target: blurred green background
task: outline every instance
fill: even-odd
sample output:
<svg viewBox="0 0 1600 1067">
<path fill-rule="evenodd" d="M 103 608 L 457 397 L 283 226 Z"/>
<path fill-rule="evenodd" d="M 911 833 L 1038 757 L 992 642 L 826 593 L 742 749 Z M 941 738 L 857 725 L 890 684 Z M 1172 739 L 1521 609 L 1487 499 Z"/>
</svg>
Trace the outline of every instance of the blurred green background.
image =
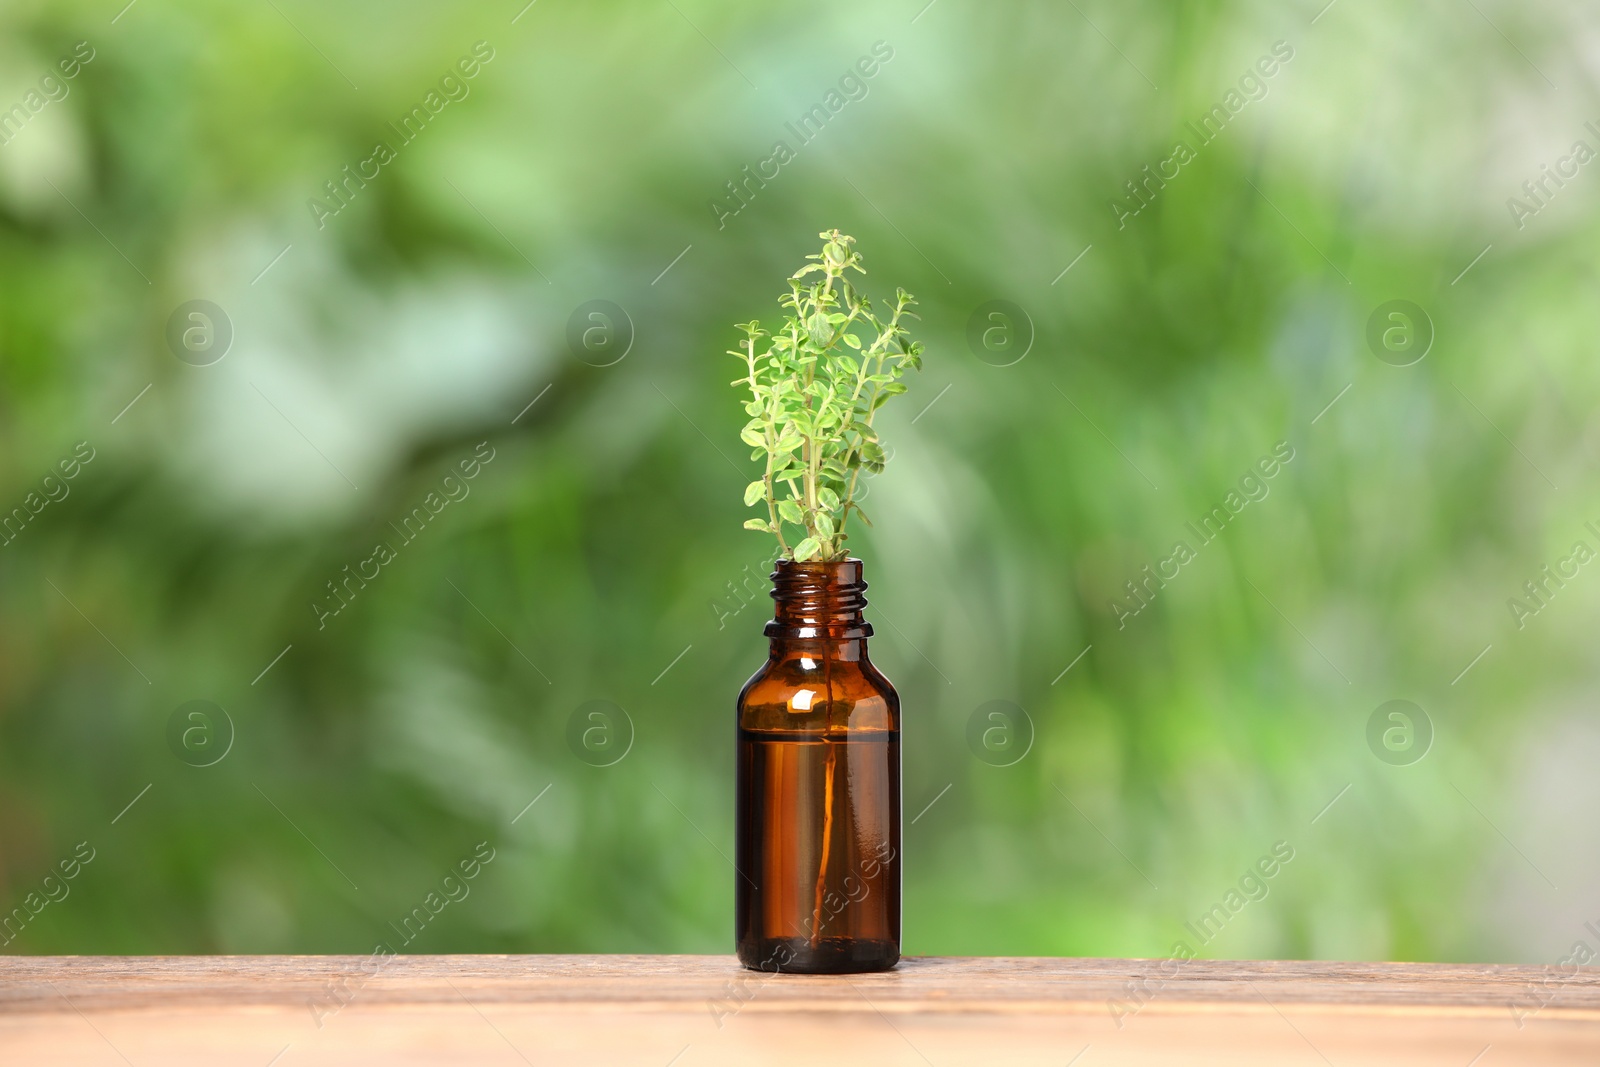
<svg viewBox="0 0 1600 1067">
<path fill-rule="evenodd" d="M 0 905 L 31 909 L 4 952 L 370 952 L 484 841 L 495 857 L 406 951 L 730 952 L 734 697 L 764 655 L 766 540 L 740 529 L 749 463 L 729 356 L 734 321 L 775 317 L 783 281 L 830 226 L 856 235 L 878 299 L 902 284 L 920 297 L 928 365 L 882 419 L 894 458 L 866 498 L 877 527 L 853 541 L 871 583 L 872 652 L 905 702 L 905 950 L 914 954 L 1168 955 L 1180 939 L 1205 956 L 1555 962 L 1600 914 L 1595 837 L 1600 566 L 1543 579 L 1597 523 L 1596 182 L 1575 141 L 1600 150 L 1600 17 L 1575 2 L 1014 4 L 474 3 L 445 5 L 10 0 L 0 22 L 0 507 L 25 509 L 0 549 Z M 433 493 L 438 514 L 342 607 L 328 589 Z M 1207 545 L 1189 530 L 1282 442 L 1294 455 Z M 568 743 L 573 713 L 610 701 L 616 763 Z M 1195 553 L 1136 616 L 1126 588 L 1182 541 Z M 969 724 L 1008 701 L 1015 761 L 968 746 Z M 1280 841 L 1294 852 L 1254 902 L 1228 908 L 1226 894 Z M 1369 743 L 1374 712 L 1396 698 L 1414 703 L 1406 732 Z M 409 144 L 392 128 L 433 90 L 438 107 Z M 82 841 L 95 856 L 70 882 L 44 882 Z M 1222 901 L 1228 922 L 1203 944 L 1187 927 Z M 1227 124 L 1208 144 L 1193 132 L 1215 105 Z"/>
</svg>

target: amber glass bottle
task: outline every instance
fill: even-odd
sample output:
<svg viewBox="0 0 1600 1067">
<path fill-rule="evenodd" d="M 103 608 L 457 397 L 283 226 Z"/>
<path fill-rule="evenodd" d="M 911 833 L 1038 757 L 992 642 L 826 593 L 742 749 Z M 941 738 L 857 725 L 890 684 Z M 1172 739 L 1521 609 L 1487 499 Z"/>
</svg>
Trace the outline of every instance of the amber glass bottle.
<svg viewBox="0 0 1600 1067">
<path fill-rule="evenodd" d="M 736 940 L 740 963 L 751 969 L 804 973 L 845 973 L 887 970 L 898 963 L 901 909 L 899 699 L 893 687 L 868 659 L 862 562 L 853 559 L 831 563 L 779 560 L 773 573 L 775 616 L 764 629 L 771 642 L 768 662 L 745 684 L 738 701 L 738 763 L 736 811 Z"/>
</svg>

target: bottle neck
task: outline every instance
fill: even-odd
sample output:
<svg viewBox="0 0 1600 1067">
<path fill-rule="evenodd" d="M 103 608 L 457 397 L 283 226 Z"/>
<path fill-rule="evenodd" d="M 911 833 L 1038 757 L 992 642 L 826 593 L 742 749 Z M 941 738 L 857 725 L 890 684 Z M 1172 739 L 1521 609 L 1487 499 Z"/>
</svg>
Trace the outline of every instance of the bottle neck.
<svg viewBox="0 0 1600 1067">
<path fill-rule="evenodd" d="M 863 646 L 873 632 L 872 625 L 864 620 L 863 611 L 867 603 L 864 593 L 867 585 L 862 578 L 862 562 L 856 559 L 831 562 L 796 562 L 779 558 L 772 575 L 775 611 L 773 620 L 767 623 L 764 632 L 771 639 L 774 655 L 799 643 Z"/>
</svg>

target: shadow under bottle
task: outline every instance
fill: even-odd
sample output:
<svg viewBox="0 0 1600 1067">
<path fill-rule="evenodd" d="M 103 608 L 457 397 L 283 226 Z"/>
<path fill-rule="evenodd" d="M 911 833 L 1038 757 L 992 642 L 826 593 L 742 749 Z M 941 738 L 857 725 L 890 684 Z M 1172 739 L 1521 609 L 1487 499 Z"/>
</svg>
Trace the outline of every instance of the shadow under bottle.
<svg viewBox="0 0 1600 1067">
<path fill-rule="evenodd" d="M 891 683 L 869 662 L 861 562 L 855 559 L 828 563 L 779 560 L 773 573 L 775 617 L 764 629 L 771 642 L 768 662 L 745 684 L 738 701 L 738 763 L 736 816 L 736 932 L 738 959 L 749 969 L 798 973 L 848 973 L 887 970 L 898 963 L 901 921 L 899 699 Z"/>
</svg>

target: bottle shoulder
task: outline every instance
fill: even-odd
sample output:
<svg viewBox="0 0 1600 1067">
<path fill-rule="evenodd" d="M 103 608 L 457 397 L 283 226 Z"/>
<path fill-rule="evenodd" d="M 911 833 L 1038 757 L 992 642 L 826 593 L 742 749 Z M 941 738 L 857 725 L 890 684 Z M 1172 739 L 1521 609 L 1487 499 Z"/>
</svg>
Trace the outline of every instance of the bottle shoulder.
<svg viewBox="0 0 1600 1067">
<path fill-rule="evenodd" d="M 807 733 L 842 731 L 899 731 L 900 699 L 891 682 L 865 657 L 849 660 L 794 655 L 770 658 L 745 684 L 738 699 L 739 727 L 750 730 Z"/>
</svg>

